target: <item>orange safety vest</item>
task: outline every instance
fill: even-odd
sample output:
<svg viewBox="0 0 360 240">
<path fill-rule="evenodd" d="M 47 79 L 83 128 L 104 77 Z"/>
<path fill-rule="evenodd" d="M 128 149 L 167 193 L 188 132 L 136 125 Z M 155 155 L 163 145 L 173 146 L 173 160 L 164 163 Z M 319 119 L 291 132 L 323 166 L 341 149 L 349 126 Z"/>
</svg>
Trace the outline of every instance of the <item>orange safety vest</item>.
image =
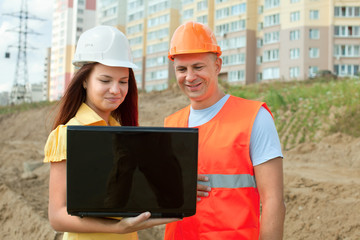
<svg viewBox="0 0 360 240">
<path fill-rule="evenodd" d="M 195 215 L 173 223 L 167 224 L 165 232 L 165 240 L 220 240 L 224 239 L 229 240 L 258 239 L 259 235 L 260 201 L 249 150 L 251 133 L 254 120 L 261 106 L 267 109 L 271 113 L 265 103 L 230 96 L 226 103 L 215 117 L 208 122 L 198 127 L 199 131 L 199 145 L 198 174 L 208 175 L 210 182 L 201 182 L 201 184 L 211 186 L 209 197 L 202 198 L 197 204 L 197 211 Z M 190 111 L 190 105 L 165 119 L 165 127 L 188 127 L 188 119 Z"/>
</svg>

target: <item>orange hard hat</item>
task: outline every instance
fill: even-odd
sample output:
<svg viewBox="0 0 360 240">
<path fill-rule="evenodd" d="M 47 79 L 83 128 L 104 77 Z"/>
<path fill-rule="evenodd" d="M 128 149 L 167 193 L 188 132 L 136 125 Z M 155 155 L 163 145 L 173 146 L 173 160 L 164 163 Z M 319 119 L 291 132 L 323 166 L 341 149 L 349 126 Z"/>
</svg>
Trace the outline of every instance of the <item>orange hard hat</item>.
<svg viewBox="0 0 360 240">
<path fill-rule="evenodd" d="M 217 43 L 215 36 L 211 29 L 207 26 L 203 24 L 191 21 L 190 21 L 183 24 L 176 29 L 172 37 L 170 45 L 170 49 L 168 53 L 168 58 L 173 61 L 175 55 L 182 54 L 197 53 L 212 52 L 217 54 L 217 56 L 220 56 L 222 52 L 220 47 Z"/>
</svg>

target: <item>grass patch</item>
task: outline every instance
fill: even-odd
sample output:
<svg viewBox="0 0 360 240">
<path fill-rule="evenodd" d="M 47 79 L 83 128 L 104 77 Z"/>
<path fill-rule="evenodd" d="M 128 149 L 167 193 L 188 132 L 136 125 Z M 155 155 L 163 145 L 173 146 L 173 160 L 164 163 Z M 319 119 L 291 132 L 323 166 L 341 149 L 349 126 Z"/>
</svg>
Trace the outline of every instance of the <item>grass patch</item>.
<svg viewBox="0 0 360 240">
<path fill-rule="evenodd" d="M 356 137 L 360 137 L 360 124 L 357 123 L 360 116 L 359 98 L 360 88 L 360 80 L 352 79 L 325 80 L 320 79 L 318 80 L 312 80 L 288 82 L 279 82 L 241 86 L 231 86 L 227 89 L 227 93 L 240 97 L 256 100 L 265 101 L 273 113 L 281 141 L 284 149 L 289 149 L 300 143 L 308 141 L 318 141 L 325 135 L 337 132 L 348 134 Z M 322 135 L 317 133 L 322 131 Z"/>
<path fill-rule="evenodd" d="M 330 131 L 331 133 L 342 132 L 354 137 L 360 137 L 360 126 L 359 122 L 360 116 L 360 105 L 354 105 L 350 107 L 349 106 L 346 110 L 344 114 L 337 114 L 335 119 L 336 119 L 334 124 L 330 127 Z"/>
<path fill-rule="evenodd" d="M 42 101 L 42 102 L 25 103 L 17 105 L 8 106 L 0 107 L 0 115 L 2 115 L 14 113 L 38 108 L 46 106 L 55 104 L 55 102 Z"/>
</svg>

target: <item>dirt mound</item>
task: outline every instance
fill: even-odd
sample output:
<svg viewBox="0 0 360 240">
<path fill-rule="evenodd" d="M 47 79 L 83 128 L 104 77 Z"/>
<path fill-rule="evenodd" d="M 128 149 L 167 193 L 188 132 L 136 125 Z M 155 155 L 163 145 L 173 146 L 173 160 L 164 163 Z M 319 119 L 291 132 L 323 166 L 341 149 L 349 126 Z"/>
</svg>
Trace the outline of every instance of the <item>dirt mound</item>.
<svg viewBox="0 0 360 240">
<path fill-rule="evenodd" d="M 302 144 L 285 153 L 284 169 L 285 189 L 285 196 L 287 207 L 287 212 L 285 226 L 285 239 L 359 239 L 360 235 L 360 220 L 358 215 L 353 211 L 360 208 L 360 139 L 353 138 L 342 134 L 335 134 L 325 138 L 320 143 L 308 143 Z"/>
<path fill-rule="evenodd" d="M 299 145 L 291 150 L 284 152 L 285 194 L 287 210 L 284 239 L 359 239 L 360 233 L 359 218 L 354 210 L 360 208 L 360 139 L 355 139 L 342 134 L 336 134 L 323 139 L 320 143 L 307 143 Z M 44 145 L 51 127 L 53 105 L 23 112 L 0 116 L 0 226 L 0 239 L 59 239 L 61 235 L 54 232 L 49 225 L 47 219 L 49 164 L 42 164 Z M 162 126 L 164 117 L 189 104 L 187 98 L 176 89 L 139 95 L 140 110 L 139 117 L 141 126 Z M 139 231 L 139 240 L 162 239 L 164 227 L 160 226 L 152 229 Z"/>
</svg>

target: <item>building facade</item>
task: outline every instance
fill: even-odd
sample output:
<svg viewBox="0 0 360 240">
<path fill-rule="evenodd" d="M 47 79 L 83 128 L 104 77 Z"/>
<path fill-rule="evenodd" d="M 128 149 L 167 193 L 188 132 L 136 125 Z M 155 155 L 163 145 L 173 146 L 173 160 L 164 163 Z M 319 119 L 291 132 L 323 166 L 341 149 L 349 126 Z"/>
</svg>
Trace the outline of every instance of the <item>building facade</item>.
<svg viewBox="0 0 360 240">
<path fill-rule="evenodd" d="M 74 68 L 72 64 L 72 61 L 75 50 L 76 43 L 81 33 L 86 30 L 96 25 L 96 0 L 55 0 L 53 16 L 52 35 L 51 64 L 50 73 L 49 96 L 49 100 L 52 101 L 60 99 L 63 95 L 64 91 L 68 85 L 74 73 Z"/>
<path fill-rule="evenodd" d="M 118 27 L 128 37 L 135 63 L 139 68 L 134 70 L 138 88 L 146 91 L 163 90 L 176 81 L 172 63 L 166 58 L 172 34 L 179 25 L 187 21 L 196 21 L 208 25 L 214 32 L 222 51 L 223 66 L 219 78 L 230 84 L 247 84 L 279 80 L 302 80 L 311 77 L 319 70 L 331 70 L 341 77 L 351 76 L 359 71 L 360 59 L 360 1 L 354 0 L 207 0 L 98 0 L 96 18 L 95 13 L 96 5 L 95 0 L 56 0 L 54 15 L 52 53 L 51 62 L 51 75 L 49 89 L 50 100 L 59 99 L 71 78 L 74 70 L 71 64 L 76 42 L 81 32 L 96 25 L 110 25 Z"/>
</svg>

